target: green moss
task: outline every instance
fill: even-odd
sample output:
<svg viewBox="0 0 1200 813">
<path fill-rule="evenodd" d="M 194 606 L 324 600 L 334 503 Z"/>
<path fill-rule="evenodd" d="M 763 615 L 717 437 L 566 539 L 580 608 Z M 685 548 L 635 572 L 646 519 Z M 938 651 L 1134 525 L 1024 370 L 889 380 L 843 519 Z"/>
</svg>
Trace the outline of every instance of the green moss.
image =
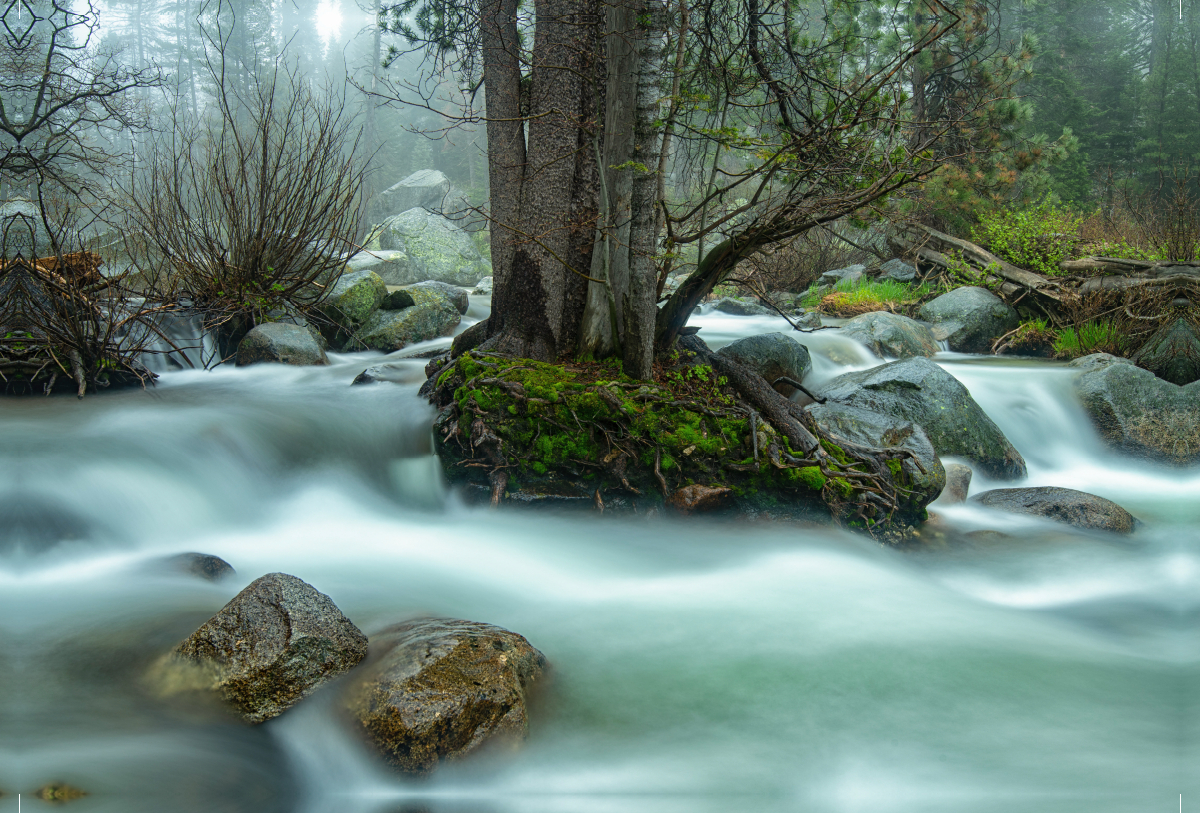
<svg viewBox="0 0 1200 813">
<path fill-rule="evenodd" d="M 825 502 L 852 498 L 855 484 L 843 478 L 828 479 L 818 466 L 778 467 L 763 452 L 755 456 L 748 419 L 728 409 L 728 387 L 708 371 L 678 377 L 674 385 L 631 380 L 615 364 L 597 381 L 579 380 L 585 370 L 594 376 L 595 367 L 577 368 L 467 353 L 439 377 L 439 385 L 458 380 L 465 382 L 455 390 L 459 441 L 445 444 L 444 451 L 460 457 L 447 463 L 446 470 L 451 479 L 465 479 L 486 486 L 487 466 L 463 466 L 464 458 L 479 454 L 469 447 L 470 429 L 480 411 L 485 412 L 488 426 L 501 440 L 501 453 L 509 465 L 510 485 L 519 478 L 532 488 L 544 486 L 548 474 L 558 475 L 557 482 L 587 489 L 625 489 L 621 479 L 650 499 L 663 492 L 654 463 L 671 490 L 693 483 L 730 486 L 736 496 L 754 506 L 793 511 L 829 510 Z M 855 462 L 838 445 L 822 440 L 826 453 L 843 465 Z M 609 462 L 625 454 L 624 475 L 615 474 Z M 525 398 L 516 397 L 510 383 L 520 384 Z M 792 454 L 785 437 L 770 436 Z"/>
</svg>

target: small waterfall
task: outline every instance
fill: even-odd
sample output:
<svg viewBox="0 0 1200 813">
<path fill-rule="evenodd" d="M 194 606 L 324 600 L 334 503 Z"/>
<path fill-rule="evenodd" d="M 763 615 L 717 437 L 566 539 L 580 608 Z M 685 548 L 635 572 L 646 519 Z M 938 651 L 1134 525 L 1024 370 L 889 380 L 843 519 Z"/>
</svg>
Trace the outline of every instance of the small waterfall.
<svg viewBox="0 0 1200 813">
<path fill-rule="evenodd" d="M 202 319 L 197 315 L 162 314 L 154 318 L 152 327 L 144 327 L 137 340 L 144 343 L 140 361 L 152 372 L 159 373 L 189 369 L 202 369 L 217 357 L 217 350 L 214 338 L 203 329 Z"/>
</svg>

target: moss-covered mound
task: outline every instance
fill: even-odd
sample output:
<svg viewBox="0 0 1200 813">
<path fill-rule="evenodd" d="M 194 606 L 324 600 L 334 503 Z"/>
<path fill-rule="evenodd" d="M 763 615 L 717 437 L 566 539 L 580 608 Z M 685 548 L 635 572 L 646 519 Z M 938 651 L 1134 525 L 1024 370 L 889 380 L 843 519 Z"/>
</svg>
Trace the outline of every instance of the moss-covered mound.
<svg viewBox="0 0 1200 813">
<path fill-rule="evenodd" d="M 580 502 L 600 508 L 620 506 L 643 510 L 667 505 L 684 511 L 718 507 L 790 518 L 850 518 L 854 506 L 870 502 L 878 477 L 863 472 L 856 460 L 827 438 L 820 441 L 825 454 L 804 456 L 754 410 L 740 401 L 725 379 L 684 351 L 651 382 L 631 380 L 615 364 L 554 365 L 476 352 L 461 355 L 438 375 L 433 401 L 442 408 L 435 425 L 435 441 L 448 479 L 490 495 L 491 500 Z M 924 517 L 924 506 L 936 495 L 914 494 L 897 481 L 898 504 L 886 519 L 910 522 Z M 894 459 L 883 469 L 885 476 L 905 481 L 905 469 Z M 702 501 L 689 486 L 704 486 Z"/>
</svg>

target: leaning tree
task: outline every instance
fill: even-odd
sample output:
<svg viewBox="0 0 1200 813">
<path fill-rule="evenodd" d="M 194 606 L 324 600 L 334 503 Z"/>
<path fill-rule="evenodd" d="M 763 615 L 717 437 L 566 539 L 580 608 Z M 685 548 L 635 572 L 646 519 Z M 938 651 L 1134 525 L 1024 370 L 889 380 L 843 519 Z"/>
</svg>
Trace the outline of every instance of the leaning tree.
<svg viewBox="0 0 1200 813">
<path fill-rule="evenodd" d="M 969 145 L 963 134 L 982 120 L 975 113 L 994 98 L 996 88 L 955 82 L 968 63 L 941 63 L 917 72 L 913 67 L 963 22 L 963 11 L 936 0 L 887 7 L 816 0 L 630 0 L 606 5 L 596 0 L 535 0 L 531 16 L 518 0 L 409 0 L 390 10 L 389 26 L 431 53 L 436 73 L 392 85 L 392 97 L 440 111 L 434 74 L 457 70 L 474 102 L 457 120 L 486 123 L 490 185 L 489 218 L 495 284 L 490 318 L 456 341 L 455 354 L 472 347 L 506 357 L 546 362 L 617 357 L 631 380 L 650 380 L 657 361 L 671 354 L 697 304 L 742 262 L 769 247 L 877 204 L 960 156 L 941 147 L 951 133 Z M 758 414 L 786 441 L 773 458 L 779 468 L 820 469 L 821 482 L 861 478 L 845 489 L 862 508 L 873 501 L 888 511 L 899 502 L 887 472 L 896 455 L 862 447 L 835 462 L 810 416 L 740 366 L 709 356 L 749 418 L 749 433 L 757 437 Z M 697 152 L 713 158 L 698 187 L 668 201 L 662 176 Z M 662 278 L 682 251 L 701 244 L 694 270 L 670 297 L 660 300 Z M 597 450 L 605 462 L 639 459 L 661 479 L 662 452 L 613 447 L 611 433 L 601 429 L 607 447 Z M 445 432 L 470 437 L 471 449 L 505 447 L 482 417 L 473 424 L 460 408 L 462 424 Z M 526 388 L 498 384 L 477 370 L 462 391 L 496 385 L 514 397 L 511 414 L 530 408 Z M 921 75 L 926 98 L 948 86 L 960 87 L 939 105 L 913 105 L 912 76 Z M 492 468 L 494 494 L 510 463 L 499 452 L 469 465 Z M 715 420 L 732 405 L 692 404 Z M 612 401 L 609 413 L 631 417 L 634 407 Z M 643 429 L 625 425 L 622 436 L 639 437 Z M 617 483 L 631 485 L 623 470 L 614 472 Z M 646 392 L 642 399 L 677 397 Z"/>
</svg>

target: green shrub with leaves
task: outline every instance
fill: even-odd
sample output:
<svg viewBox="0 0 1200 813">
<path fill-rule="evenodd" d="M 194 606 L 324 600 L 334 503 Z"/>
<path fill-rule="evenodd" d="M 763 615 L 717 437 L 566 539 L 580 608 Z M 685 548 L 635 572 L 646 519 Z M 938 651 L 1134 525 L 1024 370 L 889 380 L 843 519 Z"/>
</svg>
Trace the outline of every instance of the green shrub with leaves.
<svg viewBox="0 0 1200 813">
<path fill-rule="evenodd" d="M 1050 276 L 1062 273 L 1058 266 L 1061 261 L 1073 258 L 1079 239 L 1079 228 L 1083 218 L 1046 200 L 1028 207 L 999 209 L 983 213 L 979 223 L 972 228 L 972 237 L 1000 257 L 1020 267 Z"/>
</svg>

